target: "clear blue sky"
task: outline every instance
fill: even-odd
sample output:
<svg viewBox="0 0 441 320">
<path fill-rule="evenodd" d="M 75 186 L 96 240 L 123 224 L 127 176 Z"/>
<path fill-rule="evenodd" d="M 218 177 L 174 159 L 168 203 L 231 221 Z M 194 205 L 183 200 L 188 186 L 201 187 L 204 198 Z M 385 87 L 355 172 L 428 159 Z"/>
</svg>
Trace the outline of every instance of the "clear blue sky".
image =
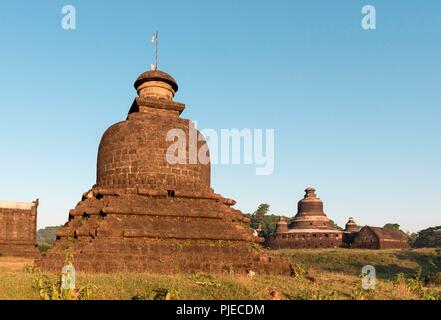
<svg viewBox="0 0 441 320">
<path fill-rule="evenodd" d="M 349 216 L 354 216 L 359 224 L 381 226 L 388 222 L 398 222 L 406 230 L 416 231 L 430 226 L 441 225 L 441 87 L 441 2 L 437 0 L 413 1 L 394 0 L 382 1 L 175 1 L 19 1 L 3 3 L 0 13 L 0 199 L 26 201 L 40 198 L 38 227 L 64 223 L 69 211 L 95 182 L 97 147 L 102 134 L 107 127 L 125 117 L 135 95 L 132 82 L 153 62 L 149 40 L 153 31 L 160 30 L 160 54 L 159 67 L 177 78 L 180 89 L 175 99 L 188 105 L 183 117 L 196 120 L 199 128 L 275 128 L 275 174 L 256 177 L 253 166 L 212 166 L 212 184 L 217 192 L 237 200 L 236 207 L 245 212 L 253 211 L 263 201 L 271 205 L 271 213 L 293 215 L 306 186 L 314 186 L 325 203 L 325 212 L 342 226 Z M 61 7 L 67 4 L 75 5 L 77 12 L 77 31 L 66 31 L 61 28 Z M 371 3 L 377 8 L 377 30 L 366 31 L 361 28 L 361 7 Z"/>
</svg>

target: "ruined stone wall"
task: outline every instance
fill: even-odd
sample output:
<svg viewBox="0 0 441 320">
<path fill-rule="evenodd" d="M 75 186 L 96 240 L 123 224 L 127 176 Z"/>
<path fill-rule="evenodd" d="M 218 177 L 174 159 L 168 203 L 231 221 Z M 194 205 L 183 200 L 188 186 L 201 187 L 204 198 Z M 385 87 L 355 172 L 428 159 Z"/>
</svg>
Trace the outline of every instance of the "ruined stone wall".
<svg viewBox="0 0 441 320">
<path fill-rule="evenodd" d="M 368 227 L 364 227 L 355 235 L 354 240 L 351 247 L 355 248 L 370 249 L 400 249 L 409 248 L 407 240 L 405 236 L 398 233 L 399 232 L 393 232 L 390 236 L 390 229 L 389 231 L 383 228 Z M 377 230 L 374 233 L 373 229 Z"/>
<path fill-rule="evenodd" d="M 306 233 L 293 233 L 279 234 L 273 235 L 268 238 L 265 243 L 268 247 L 275 249 L 284 248 L 334 248 L 343 246 L 343 235 L 340 233 Z"/>
<path fill-rule="evenodd" d="M 33 203 L 0 202 L 0 254 L 4 255 L 23 256 L 34 256 L 37 252 L 35 248 L 36 242 L 36 238 L 37 206 Z"/>
<path fill-rule="evenodd" d="M 358 232 L 358 231 L 356 232 L 345 232 L 343 235 L 343 246 L 348 248 L 352 247 L 352 245 L 355 239 L 355 237 Z"/>
<path fill-rule="evenodd" d="M 391 239 L 381 239 L 380 242 L 380 249 L 405 249 L 409 247 L 407 240 Z"/>
<path fill-rule="evenodd" d="M 252 230 L 245 226 L 249 221 L 241 212 L 230 207 L 235 202 L 215 194 L 208 195 L 185 193 L 168 194 L 167 190 L 152 190 L 138 189 L 114 190 L 96 189 L 89 192 L 86 197 L 70 212 L 68 224 L 57 232 L 57 242 L 37 263 L 43 271 L 56 271 L 62 268 L 66 251 L 71 253 L 74 258 L 75 269 L 84 272 L 123 272 L 182 273 L 202 272 L 221 273 L 227 272 L 242 273 L 251 270 L 262 273 L 290 275 L 289 261 L 278 257 L 273 257 L 256 245 L 264 240 L 254 236 Z"/>
<path fill-rule="evenodd" d="M 351 246 L 353 248 L 376 249 L 380 249 L 380 244 L 378 239 L 376 235 L 368 229 L 364 228 L 361 230 L 355 235 L 354 240 Z"/>
</svg>

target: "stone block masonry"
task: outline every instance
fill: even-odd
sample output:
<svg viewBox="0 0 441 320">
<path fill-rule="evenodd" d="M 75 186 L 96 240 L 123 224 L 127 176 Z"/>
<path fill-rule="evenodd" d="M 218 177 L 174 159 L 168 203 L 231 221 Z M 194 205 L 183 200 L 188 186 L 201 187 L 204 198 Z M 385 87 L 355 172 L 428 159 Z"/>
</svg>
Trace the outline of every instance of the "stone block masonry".
<svg viewBox="0 0 441 320">
<path fill-rule="evenodd" d="M 188 120 L 179 117 L 186 105 L 171 100 L 178 88 L 176 82 L 170 75 L 158 70 L 142 73 L 134 83 L 138 94 L 131 106 L 126 120 L 113 125 L 103 134 L 98 151 L 96 184 L 84 194 L 77 206 L 69 212 L 68 222 L 57 234 L 55 245 L 37 261 L 42 270 L 53 271 L 61 270 L 66 252 L 73 255 L 75 268 L 79 271 L 94 272 L 132 272 L 177 273 L 209 272 L 214 273 L 241 273 L 252 272 L 289 275 L 291 271 L 289 259 L 273 256 L 259 245 L 264 239 L 256 235 L 248 225 L 249 219 L 232 207 L 236 202 L 216 194 L 210 185 L 210 163 L 189 163 L 188 158 L 182 163 L 169 163 L 166 156 L 171 142 L 167 140 L 167 133 L 171 130 L 181 129 L 188 135 L 189 127 L 194 125 Z M 198 148 L 206 145 L 205 139 L 198 139 Z"/>
<path fill-rule="evenodd" d="M 38 251 L 36 247 L 36 230 L 37 216 L 38 200 L 30 203 L 18 202 L 12 202 L 0 201 L 0 254 L 7 256 L 34 257 L 38 256 Z"/>
</svg>

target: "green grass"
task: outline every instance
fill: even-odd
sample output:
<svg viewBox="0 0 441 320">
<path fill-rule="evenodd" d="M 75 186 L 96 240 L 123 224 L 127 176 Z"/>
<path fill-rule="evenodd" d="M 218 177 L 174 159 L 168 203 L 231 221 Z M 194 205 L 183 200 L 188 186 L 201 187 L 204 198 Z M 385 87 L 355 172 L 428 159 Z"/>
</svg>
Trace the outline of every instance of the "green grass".
<svg viewBox="0 0 441 320">
<path fill-rule="evenodd" d="M 419 299 L 423 296 L 409 287 L 406 283 L 394 281 L 398 273 L 403 273 L 409 277 L 415 274 L 420 268 L 424 272 L 437 272 L 440 265 L 433 262 L 434 250 L 424 249 L 399 251 L 393 250 L 382 251 L 335 249 L 328 250 L 276 250 L 275 254 L 287 256 L 304 271 L 297 277 L 263 275 L 257 274 L 253 279 L 240 275 L 210 275 L 204 274 L 188 275 L 160 275 L 139 273 L 115 274 L 77 274 L 78 286 L 92 285 L 96 287 L 92 299 L 131 299 L 135 296 L 146 298 L 153 298 L 156 291 L 164 289 L 172 293 L 172 298 L 179 299 L 277 299 Z M 7 257 L 0 257 L 0 299 L 39 299 L 39 294 L 32 289 L 32 282 L 39 274 L 30 267 L 32 260 Z M 361 281 L 359 275 L 362 267 L 368 263 L 376 267 L 378 280 L 376 289 L 370 292 L 361 290 Z M 57 274 L 47 274 L 54 282 L 57 278 Z"/>
<path fill-rule="evenodd" d="M 282 249 L 274 252 L 279 255 L 289 256 L 294 263 L 299 263 L 306 267 L 319 271 L 350 274 L 354 275 L 359 274 L 363 266 L 368 265 L 373 265 L 376 269 L 376 276 L 381 279 L 391 280 L 399 273 L 403 273 L 408 276 L 412 276 L 420 267 L 424 273 L 433 272 L 441 272 L 441 263 L 434 267 L 430 262 L 436 250 L 432 249 L 387 250 L 340 249 L 324 249 L 312 250 L 302 249 L 298 250 Z"/>
</svg>

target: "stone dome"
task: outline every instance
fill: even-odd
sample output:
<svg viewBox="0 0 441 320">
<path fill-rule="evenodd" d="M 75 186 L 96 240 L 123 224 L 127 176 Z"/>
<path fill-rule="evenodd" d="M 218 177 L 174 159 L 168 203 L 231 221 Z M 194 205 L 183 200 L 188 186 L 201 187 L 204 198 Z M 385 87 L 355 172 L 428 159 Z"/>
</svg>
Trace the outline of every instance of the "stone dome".
<svg viewBox="0 0 441 320">
<path fill-rule="evenodd" d="M 139 97 L 147 96 L 167 99 L 170 100 L 174 97 L 175 94 L 178 90 L 178 86 L 176 81 L 173 77 L 166 73 L 160 70 L 151 70 L 141 74 L 135 81 L 134 86 L 138 93 Z"/>
<path fill-rule="evenodd" d="M 323 203 L 320 198 L 317 197 L 315 188 L 306 188 L 305 191 L 305 197 L 298 202 L 298 211 L 292 222 L 290 228 L 307 229 L 316 228 L 323 229 L 327 229 L 331 227 L 328 219 L 326 215 L 323 211 Z"/>
<path fill-rule="evenodd" d="M 198 192 L 210 192 L 210 168 L 209 157 L 206 163 L 195 161 L 190 156 L 190 149 L 195 150 L 191 146 L 190 133 L 194 133 L 199 139 L 193 144 L 197 146 L 197 152 L 202 147 L 206 148 L 208 156 L 208 148 L 202 135 L 194 128 L 194 124 L 190 121 L 179 117 L 185 106 L 172 100 L 178 87 L 175 80 L 165 72 L 156 70 L 146 72 L 140 75 L 134 84 L 138 94 L 129 112 L 127 120 L 114 124 L 104 133 L 99 146 L 97 161 L 97 178 L 96 187 L 109 188 L 141 188 L 161 190 Z M 180 138 L 184 138 L 184 156 L 178 163 L 170 162 L 167 157 L 170 153 L 170 147 Z M 183 134 L 179 138 L 173 135 L 173 139 L 170 139 L 170 132 L 177 132 Z"/>
<path fill-rule="evenodd" d="M 357 224 L 354 218 L 352 217 L 351 216 L 348 220 L 348 221 L 345 226 L 345 231 L 350 232 L 358 232 L 360 229 Z"/>
<path fill-rule="evenodd" d="M 139 76 L 135 82 L 134 86 L 136 90 L 137 88 L 145 82 L 152 81 L 160 81 L 165 82 L 171 85 L 172 86 L 174 91 L 177 92 L 178 90 L 178 86 L 176 81 L 172 76 L 167 73 L 160 70 L 150 70 L 143 73 Z"/>
</svg>

